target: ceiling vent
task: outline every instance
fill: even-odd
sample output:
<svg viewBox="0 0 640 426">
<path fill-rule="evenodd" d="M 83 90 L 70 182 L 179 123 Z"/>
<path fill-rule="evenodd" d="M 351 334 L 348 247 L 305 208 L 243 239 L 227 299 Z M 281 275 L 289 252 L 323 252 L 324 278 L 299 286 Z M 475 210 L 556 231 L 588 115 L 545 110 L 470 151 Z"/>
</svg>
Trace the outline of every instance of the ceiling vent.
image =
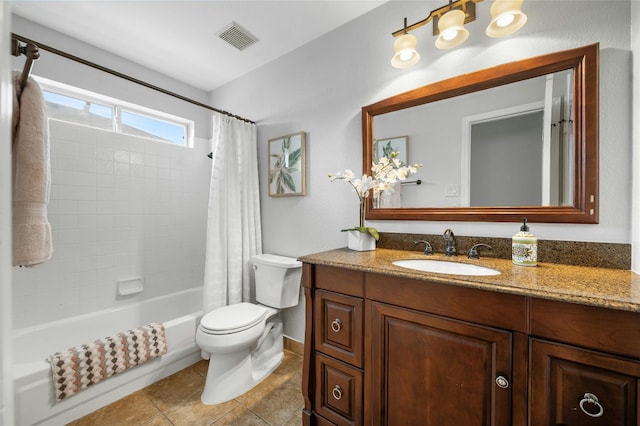
<svg viewBox="0 0 640 426">
<path fill-rule="evenodd" d="M 259 40 L 252 35 L 246 30 L 236 23 L 232 22 L 227 26 L 219 33 L 219 37 L 231 45 L 239 50 L 243 50 L 248 47 L 257 42 Z"/>
</svg>

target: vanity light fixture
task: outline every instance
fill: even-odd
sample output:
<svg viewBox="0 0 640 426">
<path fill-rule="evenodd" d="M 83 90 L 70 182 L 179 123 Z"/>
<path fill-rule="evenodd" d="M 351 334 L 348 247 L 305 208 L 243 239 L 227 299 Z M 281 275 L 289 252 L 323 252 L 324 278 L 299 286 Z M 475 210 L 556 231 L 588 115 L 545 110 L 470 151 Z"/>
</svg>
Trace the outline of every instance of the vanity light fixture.
<svg viewBox="0 0 640 426">
<path fill-rule="evenodd" d="M 433 35 L 437 37 L 435 46 L 440 49 L 447 49 L 455 47 L 463 43 L 468 38 L 469 32 L 463 25 L 476 20 L 476 4 L 484 0 L 450 0 L 449 4 L 431 11 L 426 18 L 407 27 L 407 18 L 404 18 L 404 28 L 391 34 L 398 39 L 393 43 L 395 52 L 391 62 L 395 68 L 407 68 L 413 66 L 419 61 L 420 57 L 416 49 L 417 41 L 416 37 L 409 33 L 411 31 L 433 21 Z M 490 8 L 491 22 L 486 31 L 486 35 L 493 38 L 507 36 L 519 30 L 525 25 L 528 17 L 521 11 L 523 0 L 495 0 Z"/>
<path fill-rule="evenodd" d="M 416 37 L 410 33 L 405 32 L 396 39 L 394 43 L 394 55 L 391 61 L 392 65 L 396 68 L 407 68 L 413 66 L 420 60 L 420 56 L 416 49 L 417 41 Z M 404 20 L 404 26 L 406 30 L 407 17 Z"/>
</svg>

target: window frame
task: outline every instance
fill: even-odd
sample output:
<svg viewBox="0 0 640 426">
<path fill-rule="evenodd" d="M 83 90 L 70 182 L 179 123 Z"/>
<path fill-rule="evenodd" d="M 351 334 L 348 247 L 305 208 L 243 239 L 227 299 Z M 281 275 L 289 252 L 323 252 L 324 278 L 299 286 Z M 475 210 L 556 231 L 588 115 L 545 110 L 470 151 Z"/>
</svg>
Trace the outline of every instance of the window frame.
<svg viewBox="0 0 640 426">
<path fill-rule="evenodd" d="M 112 124 L 111 129 L 93 126 L 87 123 L 68 121 L 75 124 L 82 125 L 119 134 L 155 141 L 181 147 L 193 148 L 195 136 L 195 121 L 160 111 L 76 87 L 41 77 L 35 75 L 34 77 L 44 91 L 103 106 L 111 107 L 112 111 Z M 124 111 L 150 119 L 163 122 L 184 128 L 184 144 L 174 142 L 168 139 L 163 139 L 158 137 L 138 135 L 122 131 L 122 112 Z M 66 121 L 55 118 L 51 118 L 60 121 Z"/>
</svg>

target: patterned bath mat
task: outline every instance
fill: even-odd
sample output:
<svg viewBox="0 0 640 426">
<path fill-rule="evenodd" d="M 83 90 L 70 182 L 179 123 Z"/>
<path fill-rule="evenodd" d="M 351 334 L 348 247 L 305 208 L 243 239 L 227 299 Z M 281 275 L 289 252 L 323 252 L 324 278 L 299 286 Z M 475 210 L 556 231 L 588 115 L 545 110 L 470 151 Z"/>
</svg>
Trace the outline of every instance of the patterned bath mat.
<svg viewBox="0 0 640 426">
<path fill-rule="evenodd" d="M 111 336 L 86 344 L 74 347 L 61 352 L 56 352 L 48 358 L 51 365 L 56 400 L 60 401 L 87 388 L 92 385 L 121 372 L 152 359 L 161 356 L 167 352 L 166 338 L 164 325 L 160 323 L 151 323 L 144 326 Z"/>
</svg>

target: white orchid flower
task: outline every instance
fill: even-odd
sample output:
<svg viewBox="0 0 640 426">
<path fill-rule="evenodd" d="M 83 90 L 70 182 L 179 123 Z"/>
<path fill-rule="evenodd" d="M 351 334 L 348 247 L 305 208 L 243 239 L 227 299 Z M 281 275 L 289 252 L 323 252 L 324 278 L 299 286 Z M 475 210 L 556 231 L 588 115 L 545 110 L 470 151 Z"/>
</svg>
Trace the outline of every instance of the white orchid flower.
<svg viewBox="0 0 640 426">
<path fill-rule="evenodd" d="M 360 203 L 360 222 L 359 227 L 351 229 L 356 229 L 362 232 L 369 232 L 377 238 L 377 231 L 373 228 L 368 228 L 364 227 L 364 213 L 366 200 L 372 192 L 375 199 L 383 192 L 394 192 L 394 182 L 405 180 L 408 175 L 416 173 L 418 168 L 422 167 L 422 164 L 415 164 L 411 166 L 402 166 L 402 162 L 397 158 L 399 154 L 398 152 L 392 152 L 390 158 L 384 157 L 380 158 L 378 162 L 371 165 L 372 177 L 365 174 L 360 178 L 357 178 L 351 169 L 347 169 L 342 173 L 340 172 L 328 174 L 330 181 L 341 180 L 347 181 L 352 187 L 358 196 Z"/>
</svg>

